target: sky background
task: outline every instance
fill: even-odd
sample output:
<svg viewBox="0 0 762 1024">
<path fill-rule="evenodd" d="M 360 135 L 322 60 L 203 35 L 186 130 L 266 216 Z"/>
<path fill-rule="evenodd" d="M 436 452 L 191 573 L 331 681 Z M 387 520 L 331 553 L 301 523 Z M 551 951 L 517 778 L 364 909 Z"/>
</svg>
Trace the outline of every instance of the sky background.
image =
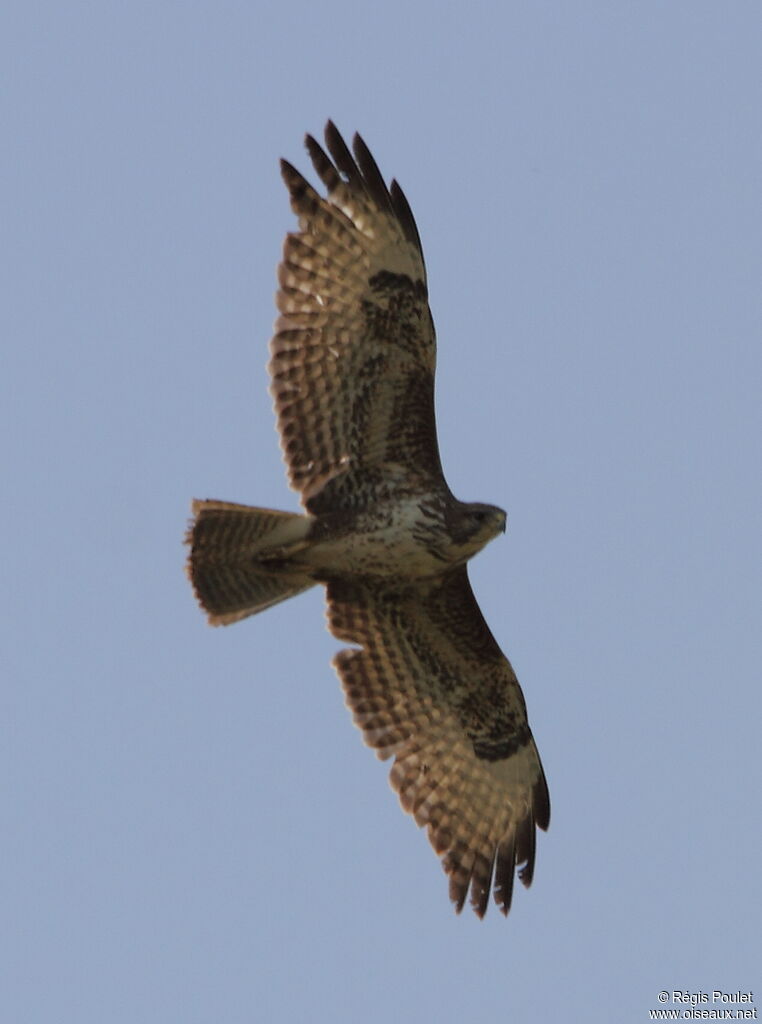
<svg viewBox="0 0 762 1024">
<path fill-rule="evenodd" d="M 0 20 L 2 122 L 0 445 L 3 451 L 2 726 L 1 1018 L 15 1024 L 241 1024 L 252 1021 L 647 1021 L 661 991 L 762 990 L 760 974 L 760 616 L 762 159 L 759 2 L 659 2 L 385 3 L 6 2 Z M 326 631 L 318 590 L 227 630 L 207 628 L 183 574 L 183 536 L 192 496 L 296 509 L 280 459 L 265 371 L 281 238 L 294 224 L 277 168 L 280 155 L 308 170 L 301 139 L 332 117 L 347 135 L 360 129 L 387 177 L 399 177 L 423 235 L 439 347 L 437 398 L 442 458 L 454 493 L 508 508 L 509 530 L 472 564 L 473 586 L 493 631 L 518 671 L 552 794 L 552 828 L 539 837 L 534 886 L 517 889 L 510 918 L 453 914 L 439 862 L 387 786 L 388 768 L 363 747 L 328 661 L 339 645 Z"/>
</svg>

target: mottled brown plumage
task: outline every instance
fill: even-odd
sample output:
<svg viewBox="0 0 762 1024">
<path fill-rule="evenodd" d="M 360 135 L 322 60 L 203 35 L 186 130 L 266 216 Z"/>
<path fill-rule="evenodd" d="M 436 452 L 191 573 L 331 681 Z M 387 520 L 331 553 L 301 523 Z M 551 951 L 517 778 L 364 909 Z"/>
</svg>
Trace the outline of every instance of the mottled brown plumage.
<svg viewBox="0 0 762 1024">
<path fill-rule="evenodd" d="M 278 318 L 271 348 L 271 387 L 290 482 L 301 494 L 306 516 L 211 501 L 194 503 L 189 572 L 196 594 L 214 624 L 226 624 L 262 610 L 319 582 L 327 587 L 329 628 L 338 639 L 354 644 L 333 659 L 356 723 L 381 758 L 395 757 L 390 779 L 404 807 L 426 831 L 450 878 L 450 897 L 459 911 L 468 896 L 476 913 L 484 915 L 491 889 L 504 914 L 510 908 L 515 868 L 525 886 L 532 882 L 536 827 L 548 827 L 550 808 L 547 788 L 516 677 L 482 617 L 468 580 L 466 561 L 505 528 L 505 514 L 495 506 L 457 501 L 446 484 L 439 457 L 434 412 L 435 333 L 428 305 L 425 267 L 419 236 L 409 205 L 396 181 L 388 189 L 365 143 L 356 134 L 351 152 L 331 121 L 325 130 L 326 151 L 309 135 L 306 148 L 328 195 L 323 198 L 288 162 L 281 163 L 299 230 L 287 236 L 279 269 Z"/>
</svg>

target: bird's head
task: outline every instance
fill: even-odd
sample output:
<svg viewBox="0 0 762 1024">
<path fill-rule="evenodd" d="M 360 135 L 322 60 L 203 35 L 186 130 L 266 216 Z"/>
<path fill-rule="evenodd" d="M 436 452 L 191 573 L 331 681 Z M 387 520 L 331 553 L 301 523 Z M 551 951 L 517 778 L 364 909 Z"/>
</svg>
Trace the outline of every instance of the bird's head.
<svg viewBox="0 0 762 1024">
<path fill-rule="evenodd" d="M 453 536 L 464 558 L 470 558 L 499 534 L 505 532 L 507 518 L 505 510 L 493 505 L 476 502 L 472 503 L 462 503 L 459 507 L 459 521 L 456 528 L 453 532 Z"/>
</svg>

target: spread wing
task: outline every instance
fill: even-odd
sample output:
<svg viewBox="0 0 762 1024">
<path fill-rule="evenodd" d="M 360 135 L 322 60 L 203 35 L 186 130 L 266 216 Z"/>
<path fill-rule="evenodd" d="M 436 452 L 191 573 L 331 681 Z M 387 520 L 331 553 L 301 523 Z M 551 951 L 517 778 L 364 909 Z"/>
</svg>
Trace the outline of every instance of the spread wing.
<svg viewBox="0 0 762 1024">
<path fill-rule="evenodd" d="M 427 832 L 450 880 L 450 896 L 459 912 L 470 889 L 471 904 L 480 917 L 485 913 L 494 875 L 494 898 L 506 915 L 510 907 L 515 866 L 524 885 L 531 884 L 535 853 L 535 827 L 548 828 L 550 808 L 546 781 L 528 723 L 523 697 L 513 670 L 489 631 L 470 587 L 465 567 L 460 567 L 426 587 L 415 587 L 396 591 L 365 582 L 333 580 L 328 583 L 329 625 L 335 636 L 360 647 L 341 651 L 333 660 L 344 686 L 347 703 L 367 742 L 382 759 L 395 755 L 390 779 L 403 807 Z"/>
<path fill-rule="evenodd" d="M 323 199 L 290 163 L 280 162 L 300 230 L 287 236 L 279 269 L 278 318 L 271 346 L 271 387 L 290 481 L 311 513 L 338 509 L 349 500 L 356 507 L 359 494 L 373 495 L 374 487 L 395 485 L 413 474 L 417 480 L 442 485 L 434 412 L 435 331 L 428 305 L 425 268 L 419 235 L 409 205 L 396 181 L 387 188 L 375 162 L 359 134 L 353 137 L 353 155 L 330 120 L 324 134 L 330 158 L 311 135 L 305 141 L 314 166 L 328 193 Z"/>
</svg>

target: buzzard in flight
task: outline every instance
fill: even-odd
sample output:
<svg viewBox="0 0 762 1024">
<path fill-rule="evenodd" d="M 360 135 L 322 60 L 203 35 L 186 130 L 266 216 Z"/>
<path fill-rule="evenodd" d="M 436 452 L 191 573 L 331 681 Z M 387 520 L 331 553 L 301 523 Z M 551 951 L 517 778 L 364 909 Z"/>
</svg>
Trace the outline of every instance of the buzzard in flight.
<svg viewBox="0 0 762 1024">
<path fill-rule="evenodd" d="M 380 758 L 394 758 L 390 779 L 404 809 L 424 826 L 449 878 L 450 898 L 460 912 L 468 895 L 476 914 L 484 916 L 491 891 L 504 914 L 510 909 L 515 867 L 525 887 L 533 880 L 536 827 L 547 829 L 550 811 L 547 786 L 516 676 L 485 622 L 469 583 L 466 562 L 505 528 L 506 513 L 491 504 L 458 502 L 445 482 L 438 449 L 434 409 L 435 332 L 428 304 L 425 267 L 419 234 L 407 200 L 395 180 L 388 188 L 364 141 L 355 134 L 351 152 L 333 123 L 327 122 L 324 148 L 309 135 L 305 146 L 328 195 L 323 198 L 289 162 L 280 163 L 299 229 L 287 236 L 279 269 L 278 318 L 271 346 L 271 387 L 290 484 L 300 493 L 305 515 L 208 500 L 193 502 L 188 572 L 198 599 L 213 624 L 230 624 L 320 583 L 326 587 L 330 630 L 349 646 L 333 659 L 355 722 Z"/>
</svg>

